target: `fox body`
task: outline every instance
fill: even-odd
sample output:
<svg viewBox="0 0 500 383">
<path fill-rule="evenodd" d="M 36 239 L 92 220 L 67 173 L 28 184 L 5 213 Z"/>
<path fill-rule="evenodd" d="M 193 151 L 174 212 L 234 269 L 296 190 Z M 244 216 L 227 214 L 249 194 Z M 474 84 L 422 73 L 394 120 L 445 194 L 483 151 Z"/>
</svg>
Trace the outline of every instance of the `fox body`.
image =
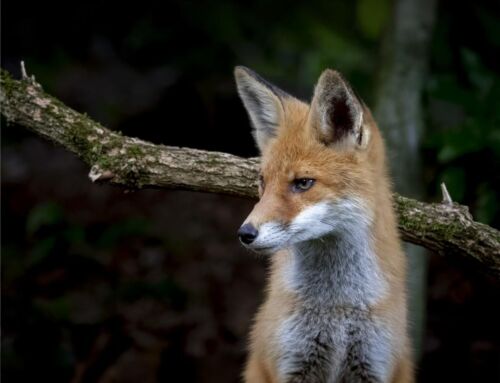
<svg viewBox="0 0 500 383">
<path fill-rule="evenodd" d="M 369 110 L 355 95 L 348 84 L 336 71 L 326 70 L 319 79 L 310 105 L 296 99 L 263 79 L 248 68 L 236 67 L 235 74 L 238 91 L 252 122 L 254 138 L 261 153 L 260 200 L 239 230 L 240 241 L 251 250 L 271 254 L 271 267 L 266 299 L 257 314 L 250 340 L 250 353 L 244 374 L 247 383 L 335 382 L 414 382 L 406 323 L 405 259 L 398 236 L 385 162 L 383 141 Z"/>
</svg>

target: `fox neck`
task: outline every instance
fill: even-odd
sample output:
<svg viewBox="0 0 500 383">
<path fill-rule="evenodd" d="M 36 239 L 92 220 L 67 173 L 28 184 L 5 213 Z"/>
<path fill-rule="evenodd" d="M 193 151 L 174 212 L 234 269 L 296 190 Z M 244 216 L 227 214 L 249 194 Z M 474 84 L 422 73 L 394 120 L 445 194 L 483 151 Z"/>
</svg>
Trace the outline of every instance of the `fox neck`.
<svg viewBox="0 0 500 383">
<path fill-rule="evenodd" d="M 381 298 L 386 288 L 386 284 L 379 267 L 373 248 L 373 242 L 369 227 L 364 225 L 358 225 L 318 239 L 298 243 L 290 249 L 290 258 L 287 264 L 284 277 L 288 286 L 305 305 L 326 308 L 338 306 L 344 306 L 362 309 L 367 309 Z"/>
</svg>

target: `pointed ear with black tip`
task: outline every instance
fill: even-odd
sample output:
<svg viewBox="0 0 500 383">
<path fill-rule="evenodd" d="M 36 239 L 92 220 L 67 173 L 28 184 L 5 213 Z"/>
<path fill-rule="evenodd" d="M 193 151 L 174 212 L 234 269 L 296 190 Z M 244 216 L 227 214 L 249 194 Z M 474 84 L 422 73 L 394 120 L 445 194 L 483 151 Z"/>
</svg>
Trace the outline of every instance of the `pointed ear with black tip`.
<svg viewBox="0 0 500 383">
<path fill-rule="evenodd" d="M 270 138 L 276 136 L 279 125 L 283 122 L 284 116 L 284 110 L 282 100 L 291 96 L 265 80 L 256 73 L 248 68 L 241 66 L 236 66 L 234 73 L 238 92 L 247 111 L 253 127 L 253 134 L 258 148 L 262 153 Z"/>
<path fill-rule="evenodd" d="M 361 103 L 356 96 L 350 86 L 337 71 L 327 69 L 321 75 L 316 86 L 310 110 L 309 120 L 319 139 L 327 145 L 340 149 L 346 149 L 365 148 L 368 144 L 370 132 L 363 124 L 363 108 Z"/>
</svg>

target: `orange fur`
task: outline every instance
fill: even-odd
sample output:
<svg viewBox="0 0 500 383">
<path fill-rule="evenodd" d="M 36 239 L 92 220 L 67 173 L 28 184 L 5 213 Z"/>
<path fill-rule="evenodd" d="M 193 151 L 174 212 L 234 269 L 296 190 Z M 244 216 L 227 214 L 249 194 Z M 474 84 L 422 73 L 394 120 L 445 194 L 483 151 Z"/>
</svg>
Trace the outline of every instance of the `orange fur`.
<svg viewBox="0 0 500 383">
<path fill-rule="evenodd" d="M 318 139 L 316 122 L 310 115 L 310 106 L 293 98 L 287 98 L 282 101 L 284 113 L 275 137 L 270 139 L 262 154 L 261 167 L 265 187 L 260 191 L 261 198 L 246 221 L 257 226 L 270 221 L 289 222 L 307 207 L 324 200 L 353 196 L 361 198 L 373 214 L 371 229 L 376 259 L 388 288 L 383 296 L 369 308 L 370 314 L 389 326 L 393 338 L 398 339 L 399 344 L 391 370 L 391 383 L 413 383 L 413 373 L 406 324 L 406 265 L 398 234 L 395 215 L 392 206 L 391 189 L 386 168 L 383 139 L 367 107 L 363 107 L 363 130 L 369 137 L 366 148 L 359 150 L 332 149 Z M 280 383 L 277 364 L 281 351 L 275 335 L 283 321 L 292 314 L 300 303 L 300 298 L 288 286 L 284 277 L 286 264 L 290 261 L 291 254 L 285 249 L 273 254 L 266 299 L 257 314 L 250 338 L 250 354 L 244 375 L 246 383 Z M 313 188 L 304 193 L 290 193 L 290 182 L 298 178 L 314 178 L 316 182 Z"/>
</svg>

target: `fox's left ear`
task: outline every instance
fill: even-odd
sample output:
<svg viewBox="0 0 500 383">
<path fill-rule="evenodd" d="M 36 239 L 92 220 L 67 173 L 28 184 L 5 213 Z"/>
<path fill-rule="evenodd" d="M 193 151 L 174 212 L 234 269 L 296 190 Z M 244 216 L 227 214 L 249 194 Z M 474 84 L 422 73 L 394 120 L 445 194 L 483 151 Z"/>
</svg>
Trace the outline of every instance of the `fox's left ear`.
<svg viewBox="0 0 500 383">
<path fill-rule="evenodd" d="M 311 106 L 309 117 L 309 122 L 312 126 L 319 139 L 326 144 L 338 148 L 346 149 L 363 148 L 367 146 L 369 138 L 369 130 L 363 126 L 363 108 L 360 102 L 349 85 L 337 71 L 327 69 L 321 75 L 316 86 Z"/>
<path fill-rule="evenodd" d="M 250 69 L 242 66 L 236 66 L 234 73 L 238 91 L 250 118 L 253 128 L 253 134 L 259 150 L 262 152 L 266 146 L 270 138 L 275 137 L 279 126 L 283 121 L 284 117 L 283 99 L 291 97 L 285 92 L 265 80 L 256 73 Z"/>
</svg>

